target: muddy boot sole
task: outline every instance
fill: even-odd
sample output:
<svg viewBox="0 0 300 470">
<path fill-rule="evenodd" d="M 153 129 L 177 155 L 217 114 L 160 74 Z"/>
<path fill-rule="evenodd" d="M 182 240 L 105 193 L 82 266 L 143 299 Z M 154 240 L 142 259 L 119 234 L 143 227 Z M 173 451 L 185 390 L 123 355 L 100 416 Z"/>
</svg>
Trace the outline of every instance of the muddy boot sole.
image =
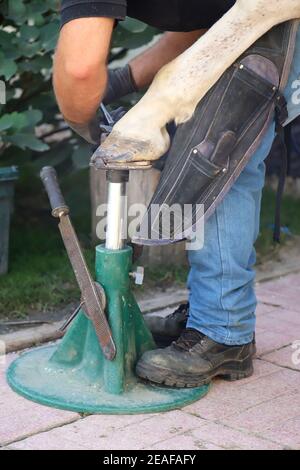
<svg viewBox="0 0 300 470">
<path fill-rule="evenodd" d="M 194 388 L 209 384 L 213 378 L 220 377 L 228 381 L 235 381 L 244 379 L 253 375 L 253 364 L 252 357 L 249 357 L 242 361 L 231 361 L 220 366 L 214 369 L 205 375 L 190 375 L 180 374 L 177 370 L 175 375 L 171 370 L 151 366 L 141 360 L 137 365 L 136 370 L 137 375 L 144 380 L 157 384 L 169 387 L 180 388 Z"/>
</svg>

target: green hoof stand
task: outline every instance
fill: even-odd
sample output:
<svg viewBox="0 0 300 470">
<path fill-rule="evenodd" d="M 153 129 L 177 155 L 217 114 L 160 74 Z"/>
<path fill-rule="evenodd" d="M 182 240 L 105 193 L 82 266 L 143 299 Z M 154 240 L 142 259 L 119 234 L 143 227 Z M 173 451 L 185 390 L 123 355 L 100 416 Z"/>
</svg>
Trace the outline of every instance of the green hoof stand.
<svg viewBox="0 0 300 470">
<path fill-rule="evenodd" d="M 12 363 L 7 372 L 8 383 L 17 393 L 31 400 L 48 406 L 85 413 L 132 414 L 166 411 L 184 406 L 201 398 L 208 392 L 209 386 L 192 389 L 176 389 L 164 388 L 141 382 L 135 375 L 134 371 L 136 362 L 146 350 L 156 348 L 151 335 L 147 328 L 130 288 L 129 273 L 131 269 L 132 250 L 128 247 L 121 250 L 109 250 L 101 246 L 96 249 L 96 279 L 103 287 L 106 293 L 108 309 L 108 318 L 117 350 L 116 358 L 111 362 L 103 356 L 92 324 L 82 311 L 77 317 L 62 340 L 56 345 L 37 348 L 22 355 Z"/>
</svg>

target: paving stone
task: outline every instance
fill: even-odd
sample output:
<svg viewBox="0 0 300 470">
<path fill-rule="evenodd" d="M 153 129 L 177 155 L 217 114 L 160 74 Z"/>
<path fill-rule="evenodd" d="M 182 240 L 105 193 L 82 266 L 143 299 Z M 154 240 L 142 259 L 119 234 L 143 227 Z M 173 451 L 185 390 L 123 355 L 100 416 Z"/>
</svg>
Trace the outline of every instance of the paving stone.
<svg viewBox="0 0 300 470">
<path fill-rule="evenodd" d="M 195 439 L 190 435 L 185 434 L 176 436 L 153 445 L 147 448 L 147 450 L 174 450 L 178 451 L 191 450 L 198 450 L 203 449 Z"/>
<path fill-rule="evenodd" d="M 243 385 L 240 389 L 240 394 L 251 397 L 252 401 L 256 400 L 258 404 L 273 399 L 285 394 L 299 391 L 300 385 L 300 375 L 298 372 L 285 369 L 278 370 L 279 371 Z"/>
<path fill-rule="evenodd" d="M 272 441 L 278 442 L 285 446 L 292 448 L 290 449 L 295 449 L 300 450 L 300 416 L 288 420 L 272 427 L 264 431 L 264 435 L 268 438 L 274 440 Z"/>
<path fill-rule="evenodd" d="M 274 306 L 262 303 L 258 303 L 256 310 L 256 316 L 258 317 L 263 316 L 269 313 L 274 312 L 280 307 L 274 307 Z"/>
<path fill-rule="evenodd" d="M 283 447 L 281 445 L 259 437 L 234 429 L 228 427 L 221 424 L 213 423 L 208 423 L 208 424 L 190 433 L 196 442 L 204 440 L 216 445 L 227 449 L 238 450 L 279 450 Z"/>
<path fill-rule="evenodd" d="M 277 296 L 274 292 L 260 289 L 256 289 L 256 295 L 259 303 L 262 304 L 266 305 L 273 309 L 277 308 L 282 306 L 283 299 L 278 297 L 280 296 L 278 294 Z"/>
<path fill-rule="evenodd" d="M 213 398 L 209 399 L 207 397 L 197 403 L 192 405 L 190 405 L 183 410 L 187 412 L 200 417 L 206 420 L 216 420 L 230 416 L 234 415 L 246 409 L 247 409 L 254 404 L 247 402 L 237 399 L 236 399 L 234 403 L 230 400 L 224 400 L 226 399 L 218 400 Z"/>
<path fill-rule="evenodd" d="M 12 391 L 6 382 L 5 371 L 4 365 L 1 369 L 0 392 L 0 417 L 1 421 L 0 432 L 0 447 L 16 440 L 21 439 L 27 436 L 51 429 L 56 426 L 61 426 L 64 424 L 70 423 L 80 418 L 79 414 L 71 412 L 53 409 L 32 402 L 25 399 Z M 6 368 L 15 357 L 13 355 L 7 355 Z"/>
<path fill-rule="evenodd" d="M 292 323 L 296 325 L 297 333 L 298 331 L 300 335 L 300 313 L 299 311 L 287 310 L 283 308 L 279 307 L 269 312 L 265 315 L 269 318 L 277 319 L 278 318 L 282 319 L 284 321 Z"/>
<path fill-rule="evenodd" d="M 279 368 L 276 372 L 270 374 L 251 381 L 242 381 L 226 383 L 217 382 L 211 393 L 211 399 L 231 401 L 236 405 L 238 405 L 239 409 L 244 408 L 258 404 L 286 393 L 299 390 L 300 384 L 300 373 Z"/>
<path fill-rule="evenodd" d="M 174 450 L 178 451 L 191 450 L 225 450 L 224 447 L 218 446 L 210 442 L 198 438 L 194 436 L 192 432 L 177 436 L 154 445 L 146 450 Z"/>
<path fill-rule="evenodd" d="M 300 274 L 298 273 L 294 273 L 287 276 L 284 276 L 265 283 L 261 283 L 260 285 L 262 288 L 264 287 L 268 289 L 268 290 L 272 290 L 284 292 L 291 290 L 294 293 L 300 292 Z"/>
<path fill-rule="evenodd" d="M 267 304 L 274 307 L 281 307 L 288 310 L 292 310 L 300 312 L 299 294 L 290 295 L 292 294 L 286 292 L 286 295 L 281 294 L 281 292 L 272 291 L 272 290 L 263 289 L 258 291 L 257 292 L 258 301 L 261 303 Z"/>
<path fill-rule="evenodd" d="M 95 450 L 136 450 L 145 448 L 184 432 L 203 425 L 204 421 L 198 418 L 191 416 L 180 411 L 172 412 L 150 416 L 145 415 L 135 416 L 90 416 L 70 425 L 55 429 L 43 434 L 43 439 L 38 436 L 34 436 L 14 445 L 23 449 L 28 448 L 47 449 L 48 444 L 52 446 L 64 439 L 71 442 L 73 446 L 79 446 Z"/>
<path fill-rule="evenodd" d="M 253 407 L 243 412 L 220 420 L 224 424 L 238 429 L 263 435 L 264 431 L 273 427 L 281 426 L 285 422 L 290 419 L 297 418 L 300 416 L 300 392 L 296 391 L 297 392 L 291 392 Z"/>
<path fill-rule="evenodd" d="M 276 366 L 270 369 L 267 362 L 255 360 L 254 365 L 255 374 L 250 378 L 235 382 L 226 382 L 220 379 L 214 380 L 212 389 L 208 395 L 200 401 L 188 406 L 183 409 L 185 411 L 209 420 L 216 420 L 241 413 L 250 408 L 289 392 L 297 391 L 300 386 L 300 374 L 297 372 L 289 371 Z"/>
<path fill-rule="evenodd" d="M 18 354 L 16 353 L 10 353 L 12 354 L 0 355 L 0 385 L 2 384 L 6 384 L 6 371 L 9 366 L 18 356 Z"/>
<path fill-rule="evenodd" d="M 71 450 L 91 450 L 87 447 L 85 447 L 75 442 L 69 440 L 65 437 L 60 437 L 59 440 L 56 436 L 49 433 L 41 433 L 32 437 L 12 444 L 4 448 L 8 450 Z"/>
<path fill-rule="evenodd" d="M 263 316 L 258 317 L 257 322 L 257 328 L 265 329 L 269 331 L 273 331 L 278 333 L 288 335 L 295 338 L 300 337 L 300 325 L 295 322 L 286 319 L 285 317 L 278 314 L 272 314 L 270 313 Z"/>
<path fill-rule="evenodd" d="M 258 327 L 256 329 L 257 355 L 258 358 L 263 355 L 274 351 L 282 348 L 291 344 L 295 341 L 295 335 L 292 333 L 280 333 L 262 328 Z"/>
<path fill-rule="evenodd" d="M 158 414 L 148 419 L 145 419 L 136 426 L 135 424 L 127 426 L 125 429 L 116 431 L 104 437 L 92 447 L 96 449 L 140 449 L 145 448 L 166 439 L 199 426 L 203 425 L 204 421 L 196 417 L 191 416 L 180 411 L 175 411 L 163 414 Z"/>
<path fill-rule="evenodd" d="M 0 445 L 7 445 L 7 444 L 33 434 L 37 434 L 65 424 L 71 423 L 79 418 L 78 414 L 49 408 L 41 406 L 37 408 L 31 406 L 31 403 L 27 403 L 27 408 L 22 407 L 21 410 L 16 403 L 12 413 L 5 417 L 1 417 L 0 438 Z"/>
<path fill-rule="evenodd" d="M 289 368 L 300 371 L 300 351 L 299 346 L 297 349 L 293 349 L 292 346 L 288 346 L 272 353 L 264 355 L 262 360 L 268 361 L 277 365 Z"/>
<path fill-rule="evenodd" d="M 44 450 L 60 448 L 60 444 L 64 450 L 93 449 L 93 444 L 104 438 L 108 435 L 113 434 L 114 432 L 123 430 L 126 426 L 133 425 L 137 426 L 139 422 L 149 418 L 152 415 L 135 415 L 131 416 L 127 415 L 93 415 L 66 426 L 56 428 L 51 431 L 36 435 L 17 443 L 13 444 L 14 448 L 24 450 L 29 449 Z"/>
<path fill-rule="evenodd" d="M 276 366 L 276 365 L 265 362 L 263 360 L 259 359 L 254 359 L 253 363 L 254 369 L 253 375 L 245 379 L 239 381 L 233 382 L 225 382 L 226 383 L 235 387 L 243 386 L 245 384 L 255 381 L 260 378 L 271 374 L 280 370 L 281 370 L 280 367 Z M 222 383 L 224 383 L 224 382 L 223 380 Z"/>
<path fill-rule="evenodd" d="M 199 450 L 203 450 L 210 451 L 214 450 L 217 451 L 222 451 L 226 450 L 222 447 L 222 448 L 208 442 L 200 441 L 198 441 L 199 445 L 201 446 Z"/>
</svg>

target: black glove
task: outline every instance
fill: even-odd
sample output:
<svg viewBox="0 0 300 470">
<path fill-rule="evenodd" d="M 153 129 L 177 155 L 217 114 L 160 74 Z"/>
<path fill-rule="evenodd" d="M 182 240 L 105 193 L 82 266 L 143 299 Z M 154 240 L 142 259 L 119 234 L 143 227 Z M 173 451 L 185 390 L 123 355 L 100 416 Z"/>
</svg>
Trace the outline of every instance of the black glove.
<svg viewBox="0 0 300 470">
<path fill-rule="evenodd" d="M 108 111 L 102 107 L 103 105 L 101 104 L 101 108 L 102 115 L 99 122 L 99 126 L 101 134 L 101 140 L 102 142 L 102 137 L 105 138 L 111 133 L 115 124 L 125 115 L 127 111 L 122 107 L 120 107 L 114 110 L 112 110 L 108 113 Z M 109 117 L 106 115 L 109 114 Z"/>
<path fill-rule="evenodd" d="M 121 98 L 127 95 L 139 91 L 132 75 L 131 69 L 129 63 L 124 67 L 108 70 L 108 83 L 106 91 L 102 102 L 106 105 L 111 104 L 117 101 Z"/>
</svg>

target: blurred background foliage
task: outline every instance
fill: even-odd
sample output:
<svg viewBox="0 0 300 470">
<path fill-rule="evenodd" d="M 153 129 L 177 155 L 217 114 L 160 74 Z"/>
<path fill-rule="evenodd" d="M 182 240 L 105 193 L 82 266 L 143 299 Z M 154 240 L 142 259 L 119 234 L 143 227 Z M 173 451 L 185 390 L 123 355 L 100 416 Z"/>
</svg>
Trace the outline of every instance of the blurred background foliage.
<svg viewBox="0 0 300 470">
<path fill-rule="evenodd" d="M 51 152 L 53 146 L 49 140 L 49 131 L 36 133 L 36 126 L 43 124 L 51 125 L 51 136 L 56 132 L 61 131 L 62 123 L 55 101 L 52 89 L 51 77 L 52 69 L 52 59 L 58 36 L 60 25 L 57 0 L 0 0 L 0 77 L 7 85 L 7 105 L 0 105 L 0 130 L 1 158 L 6 157 L 12 151 L 12 147 L 25 151 L 24 156 L 28 158 L 27 150 L 31 151 L 30 156 L 34 159 L 38 158 L 37 153 Z M 156 30 L 136 20 L 128 19 L 121 23 L 115 31 L 109 63 L 113 63 L 115 60 L 126 56 L 128 50 L 138 48 L 149 42 L 156 33 Z M 67 140 L 72 150 L 76 149 L 79 143 L 73 134 Z M 56 163 L 64 157 L 58 158 L 55 151 Z M 68 153 L 64 144 L 64 153 Z M 73 165 L 76 167 L 76 157 Z M 46 158 L 53 155 L 48 154 Z"/>
<path fill-rule="evenodd" d="M 11 232 L 9 274 L 0 278 L 0 316 L 25 315 L 30 311 L 54 307 L 78 297 L 79 293 L 56 226 L 56 221 L 51 218 L 49 204 L 39 178 L 39 172 L 42 167 L 50 164 L 56 167 L 67 203 L 71 207 L 72 217 L 89 261 L 93 260 L 89 179 L 88 167 L 92 148 L 66 127 L 57 107 L 52 87 L 52 60 L 60 29 L 59 0 L 0 0 L 0 81 L 6 84 L 6 104 L 0 104 L 0 167 L 18 165 L 20 172 L 20 178 L 16 185 L 15 208 Z M 115 28 L 109 62 L 112 68 L 135 50 L 149 43 L 159 31 L 140 22 L 128 18 Z M 133 95 L 121 104 L 131 106 L 139 95 Z"/>
<path fill-rule="evenodd" d="M 61 178 L 73 178 L 73 174 L 83 171 L 86 184 L 86 195 L 81 197 L 88 198 L 88 187 L 87 170 L 91 152 L 91 148 L 65 126 L 56 104 L 52 88 L 52 59 L 60 28 L 59 9 L 59 0 L 0 0 L 0 80 L 5 81 L 7 94 L 5 106 L 0 104 L 0 166 L 19 165 L 21 172 L 21 178 L 17 188 L 22 194 L 21 200 L 26 202 L 26 212 L 35 204 L 41 183 L 35 180 L 41 167 L 48 163 L 56 167 Z M 115 29 L 109 63 L 113 66 L 115 61 L 126 57 L 128 51 L 139 48 L 150 41 L 158 31 L 138 21 L 127 19 Z M 74 201 L 74 208 L 78 208 L 78 204 Z M 74 178 L 78 180 L 78 173 Z M 72 186 L 69 181 L 68 186 Z"/>
</svg>

